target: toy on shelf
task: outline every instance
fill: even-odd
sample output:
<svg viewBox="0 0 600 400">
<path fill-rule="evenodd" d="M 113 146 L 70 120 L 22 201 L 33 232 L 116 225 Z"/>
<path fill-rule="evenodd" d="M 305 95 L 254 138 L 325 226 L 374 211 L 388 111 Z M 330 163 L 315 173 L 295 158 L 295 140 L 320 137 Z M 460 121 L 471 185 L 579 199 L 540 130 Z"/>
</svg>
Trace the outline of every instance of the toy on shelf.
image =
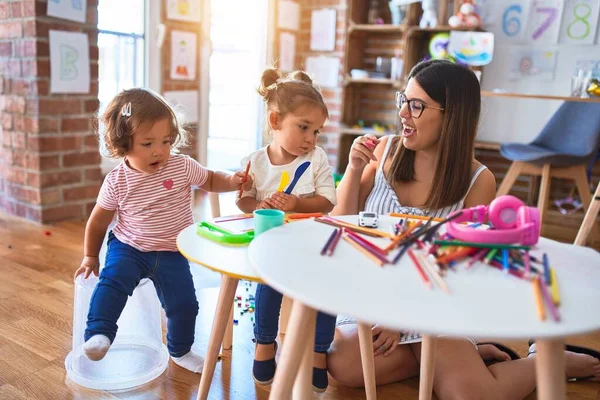
<svg viewBox="0 0 600 400">
<path fill-rule="evenodd" d="M 588 87 L 586 90 L 588 94 L 594 96 L 599 96 L 600 98 L 600 80 L 596 79 L 591 79 Z"/>
<path fill-rule="evenodd" d="M 459 12 L 449 18 L 448 24 L 453 28 L 462 27 L 477 28 L 481 27 L 482 23 L 480 16 L 475 12 L 475 7 L 474 0 L 463 0 L 462 4 L 460 7 Z"/>
<path fill-rule="evenodd" d="M 377 0 L 371 0 L 370 3 L 367 19 L 369 24 L 383 24 L 384 22 L 382 17 L 381 19 L 381 16 L 379 8 L 379 1 Z"/>
<path fill-rule="evenodd" d="M 423 14 L 421 18 L 419 26 L 423 29 L 428 27 L 431 28 L 435 28 L 438 22 L 437 19 L 437 12 L 435 2 L 435 0 L 422 0 L 422 6 Z"/>
<path fill-rule="evenodd" d="M 429 52 L 432 59 L 452 59 L 448 51 L 450 36 L 448 32 L 441 32 L 432 36 L 429 43 Z"/>
</svg>

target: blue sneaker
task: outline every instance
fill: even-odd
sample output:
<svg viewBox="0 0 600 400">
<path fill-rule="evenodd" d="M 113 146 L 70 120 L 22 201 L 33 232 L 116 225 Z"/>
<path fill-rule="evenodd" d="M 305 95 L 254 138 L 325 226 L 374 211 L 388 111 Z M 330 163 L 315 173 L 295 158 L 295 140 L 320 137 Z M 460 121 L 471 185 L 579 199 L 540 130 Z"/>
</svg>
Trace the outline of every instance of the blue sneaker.
<svg viewBox="0 0 600 400">
<path fill-rule="evenodd" d="M 272 383 L 274 378 L 276 367 L 276 362 L 274 356 L 272 359 L 260 361 L 254 359 L 253 365 L 253 369 L 252 373 L 254 381 L 259 385 L 268 385 Z M 274 352 L 276 355 L 278 347 L 277 342 L 274 342 Z"/>
<path fill-rule="evenodd" d="M 313 367 L 313 371 L 312 384 L 314 391 L 320 393 L 325 392 L 328 386 L 328 374 L 326 368 L 319 368 Z"/>
</svg>

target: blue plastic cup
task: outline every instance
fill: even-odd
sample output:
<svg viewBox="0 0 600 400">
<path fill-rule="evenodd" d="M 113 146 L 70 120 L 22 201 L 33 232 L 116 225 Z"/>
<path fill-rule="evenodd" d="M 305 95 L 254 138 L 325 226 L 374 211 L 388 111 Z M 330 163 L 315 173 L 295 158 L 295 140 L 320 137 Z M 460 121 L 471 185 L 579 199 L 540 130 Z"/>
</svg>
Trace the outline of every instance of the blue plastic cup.
<svg viewBox="0 0 600 400">
<path fill-rule="evenodd" d="M 268 230 L 275 227 L 280 226 L 284 224 L 285 214 L 282 210 L 266 209 L 261 209 L 253 211 L 254 219 L 254 235 L 255 237 Z"/>
</svg>

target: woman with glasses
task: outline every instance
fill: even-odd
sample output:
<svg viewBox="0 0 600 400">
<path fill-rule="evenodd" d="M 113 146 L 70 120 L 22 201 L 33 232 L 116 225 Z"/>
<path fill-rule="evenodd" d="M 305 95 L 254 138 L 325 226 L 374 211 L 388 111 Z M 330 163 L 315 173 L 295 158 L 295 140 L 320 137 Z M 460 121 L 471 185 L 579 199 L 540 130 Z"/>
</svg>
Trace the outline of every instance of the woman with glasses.
<svg viewBox="0 0 600 400">
<path fill-rule="evenodd" d="M 357 138 L 350 151 L 348 166 L 337 190 L 338 203 L 331 214 L 356 214 L 361 210 L 383 214 L 392 212 L 439 217 L 444 217 L 456 210 L 479 205 L 489 205 L 494 198 L 496 190 L 494 175 L 474 158 L 474 145 L 481 108 L 480 85 L 474 73 L 468 69 L 447 61 L 433 60 L 417 64 L 410 73 L 405 92 L 397 92 L 396 101 L 402 124 L 400 134 L 378 139 L 369 135 Z M 501 399 L 522 399 L 535 389 L 534 357 L 522 359 L 511 350 L 499 344 L 476 344 L 475 340 L 455 338 L 439 338 L 434 383 L 434 390 L 440 399 L 496 398 Z M 377 384 L 387 384 L 419 375 L 420 337 L 418 333 L 392 331 L 377 325 L 373 327 L 373 346 Z M 328 357 L 329 373 L 342 384 L 349 386 L 364 386 L 356 322 L 349 318 L 339 317 L 336 335 Z M 592 356 L 567 352 L 567 376 L 576 376 L 600 378 L 600 361 Z M 502 361 L 488 367 L 484 361 Z M 530 349 L 533 356 L 536 348 L 534 344 Z"/>
</svg>

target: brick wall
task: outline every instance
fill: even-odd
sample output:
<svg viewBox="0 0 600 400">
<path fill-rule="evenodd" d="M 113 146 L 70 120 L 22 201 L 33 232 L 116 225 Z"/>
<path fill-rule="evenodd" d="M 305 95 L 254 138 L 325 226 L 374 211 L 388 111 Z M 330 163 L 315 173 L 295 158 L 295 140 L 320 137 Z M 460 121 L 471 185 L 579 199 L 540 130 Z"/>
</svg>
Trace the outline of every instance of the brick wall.
<svg viewBox="0 0 600 400">
<path fill-rule="evenodd" d="M 161 93 L 168 91 L 192 90 L 199 91 L 200 85 L 200 60 L 197 56 L 196 77 L 194 80 L 175 80 L 171 79 L 170 71 L 171 61 L 171 32 L 174 30 L 195 33 L 197 34 L 197 54 L 200 54 L 201 31 L 200 24 L 181 21 L 167 20 L 165 7 L 162 7 L 161 21 L 166 27 L 165 37 L 163 45 L 161 49 L 162 84 Z M 191 156 L 197 159 L 197 142 L 198 124 L 193 124 L 188 127 L 190 134 L 190 145 L 180 152 Z"/>
<path fill-rule="evenodd" d="M 339 65 L 343 66 L 346 41 L 347 17 L 347 1 L 343 0 L 300 0 L 301 10 L 300 30 L 297 34 L 297 65 L 300 69 L 304 69 L 304 61 L 307 57 L 322 55 L 333 57 L 339 57 L 341 61 Z M 341 84 L 343 79 L 342 69 L 340 69 L 339 87 L 335 88 L 322 88 L 322 92 L 326 101 L 330 116 L 329 122 L 319 139 L 319 145 L 325 149 L 329 157 L 330 164 L 334 166 L 337 165 L 337 161 L 339 136 L 339 127 L 341 118 L 342 96 L 342 88 Z M 337 25 L 336 28 L 336 45 L 334 52 L 316 52 L 310 50 L 310 40 L 311 14 L 314 9 L 328 8 L 336 10 Z"/>
<path fill-rule="evenodd" d="M 46 16 L 47 1 L 20 0 L 22 1 L 0 2 L 0 133 L 1 140 L 0 159 L 0 207 L 10 214 L 45 223 L 72 218 L 86 218 L 95 202 L 101 180 L 97 142 L 94 135 L 92 123 L 98 104 L 97 0 L 89 0 L 86 24 L 77 23 Z M 91 85 L 89 94 L 50 94 L 49 29 L 88 33 L 89 38 L 91 66 Z"/>
</svg>

